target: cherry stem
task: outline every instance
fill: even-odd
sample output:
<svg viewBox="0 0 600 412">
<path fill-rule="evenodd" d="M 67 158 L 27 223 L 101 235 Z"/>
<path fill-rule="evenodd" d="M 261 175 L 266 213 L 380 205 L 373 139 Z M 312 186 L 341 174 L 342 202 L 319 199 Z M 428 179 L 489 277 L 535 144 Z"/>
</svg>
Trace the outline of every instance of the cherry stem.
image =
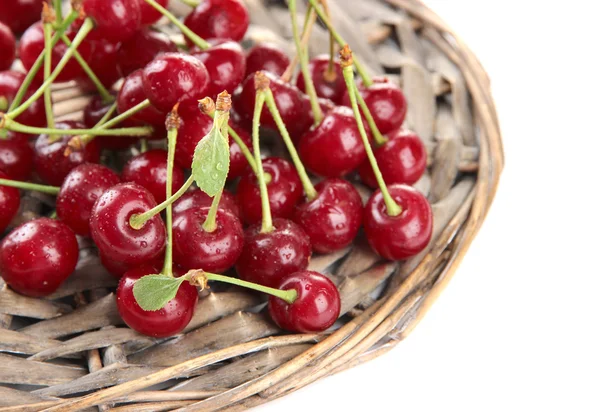
<svg viewBox="0 0 600 412">
<path fill-rule="evenodd" d="M 259 84 L 261 80 L 267 79 L 264 73 L 260 72 L 255 75 L 256 94 L 256 98 L 252 129 L 253 150 L 257 167 L 257 177 L 260 191 L 262 208 L 262 224 L 261 233 L 269 233 L 273 231 L 273 225 L 268 193 L 267 184 L 260 154 L 260 143 L 259 138 L 260 120 L 266 97 L 266 93 Z"/>
<path fill-rule="evenodd" d="M 153 0 L 145 0 L 147 3 L 158 11 L 164 16 L 168 18 L 174 25 L 178 27 L 185 36 L 195 45 L 202 50 L 210 49 L 210 44 L 205 40 L 196 34 L 186 26 L 174 15 L 155 1 Z"/>
<path fill-rule="evenodd" d="M 326 80 L 331 82 L 335 81 L 336 77 L 337 77 L 336 73 L 334 69 L 335 53 L 335 39 L 333 34 L 330 30 L 329 34 L 330 40 L 329 46 L 330 44 L 330 57 L 328 67 L 326 71 L 324 76 Z M 330 12 L 327 0 L 320 0 L 323 7 L 325 13 L 329 20 L 331 17 Z"/>
<path fill-rule="evenodd" d="M 316 21 L 317 15 L 310 4 L 307 9 L 307 10 L 303 27 L 303 30 L 301 42 L 303 48 L 307 49 L 313 27 Z M 289 82 L 291 79 L 295 68 L 299 62 L 299 56 L 297 52 L 296 52 L 292 60 L 286 69 L 284 73 L 280 77 L 282 81 Z"/>
<path fill-rule="evenodd" d="M 355 91 L 355 95 L 360 106 L 361 110 L 369 125 L 371 131 L 373 135 L 374 140 L 377 146 L 382 146 L 389 140 L 383 136 L 376 124 L 371 112 L 366 103 L 357 86 L 355 82 L 353 87 Z"/>
<path fill-rule="evenodd" d="M 30 190 L 48 194 L 51 195 L 56 195 L 60 192 L 60 187 L 51 186 L 36 184 L 32 183 L 0 178 L 0 186 L 12 187 L 25 190 Z"/>
<path fill-rule="evenodd" d="M 44 54 L 44 80 L 47 80 L 51 76 L 52 53 L 51 38 L 52 40 L 52 24 L 46 21 L 43 25 L 44 39 L 45 43 Z M 44 101 L 47 123 L 48 127 L 54 129 L 55 125 L 52 102 L 51 89 L 49 86 L 44 92 Z M 48 5 L 44 2 L 44 14 L 48 13 Z"/>
<path fill-rule="evenodd" d="M 201 0 L 179 0 L 183 3 L 189 6 L 194 8 L 198 6 L 200 4 Z"/>
<path fill-rule="evenodd" d="M 203 225 L 203 228 L 206 232 L 210 233 L 214 232 L 217 228 L 216 217 L 217 217 L 218 207 L 222 196 L 223 190 L 222 190 L 214 196 L 209 212 Z"/>
<path fill-rule="evenodd" d="M 3 112 L 7 110 L 9 106 L 8 99 L 4 96 L 0 96 L 0 112 Z"/>
<path fill-rule="evenodd" d="M 140 153 L 144 153 L 148 151 L 148 143 L 147 139 L 140 139 Z"/>
<path fill-rule="evenodd" d="M 57 24 L 61 24 L 63 19 L 62 10 L 62 0 L 54 0 L 54 10 L 56 18 L 56 22 Z"/>
<path fill-rule="evenodd" d="M 115 101 L 110 107 L 106 113 L 94 127 L 95 128 L 99 128 L 105 124 L 106 124 L 116 111 L 117 109 L 117 104 Z"/>
</svg>

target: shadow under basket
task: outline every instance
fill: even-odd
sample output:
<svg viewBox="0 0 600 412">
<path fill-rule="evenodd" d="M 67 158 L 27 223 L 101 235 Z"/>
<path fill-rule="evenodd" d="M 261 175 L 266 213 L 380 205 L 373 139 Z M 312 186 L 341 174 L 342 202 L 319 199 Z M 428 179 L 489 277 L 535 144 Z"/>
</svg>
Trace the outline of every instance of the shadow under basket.
<svg viewBox="0 0 600 412">
<path fill-rule="evenodd" d="M 404 262 L 381 261 L 359 238 L 354 246 L 335 254 L 312 257 L 311 269 L 326 273 L 338 286 L 342 301 L 342 315 L 333 331 L 316 335 L 287 334 L 275 326 L 264 311 L 264 298 L 237 288 L 216 288 L 199 300 L 195 316 L 183 335 L 168 339 L 153 339 L 138 334 L 123 325 L 116 308 L 114 292 L 116 281 L 103 270 L 93 247 L 83 239 L 78 270 L 55 294 L 44 300 L 23 297 L 2 286 L 0 300 L 0 411 L 77 411 L 81 410 L 150 411 L 184 410 L 188 411 L 243 410 L 285 395 L 315 381 L 380 356 L 402 341 L 415 327 L 453 276 L 486 215 L 496 190 L 503 163 L 501 139 L 489 79 L 475 56 L 438 16 L 417 0 L 328 0 L 336 27 L 373 74 L 386 74 L 403 87 L 409 106 L 406 125 L 422 137 L 429 151 L 429 167 L 423 179 L 414 185 L 429 197 L 434 213 L 434 235 L 429 247 L 419 255 Z M 282 1 L 246 0 L 254 21 L 244 45 L 259 41 L 274 41 L 290 48 L 289 14 Z M 81 117 L 81 110 L 89 98 L 70 85 L 60 85 L 54 92 L 57 115 L 67 119 Z M 310 47 L 311 54 L 328 53 L 328 35 L 322 26 L 316 24 Z M 53 201 L 41 195 L 25 194 L 22 219 L 33 214 L 40 203 Z M 357 185 L 365 197 L 370 191 Z"/>
</svg>

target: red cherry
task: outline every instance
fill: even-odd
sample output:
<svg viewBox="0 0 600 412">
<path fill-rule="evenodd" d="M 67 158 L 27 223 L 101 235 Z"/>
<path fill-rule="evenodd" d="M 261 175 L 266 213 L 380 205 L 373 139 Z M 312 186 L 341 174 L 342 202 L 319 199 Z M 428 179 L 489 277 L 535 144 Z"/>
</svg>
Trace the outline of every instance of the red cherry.
<svg viewBox="0 0 600 412">
<path fill-rule="evenodd" d="M 162 338 L 176 335 L 188 325 L 194 314 L 198 298 L 197 289 L 188 282 L 184 281 L 181 285 L 174 299 L 168 302 L 166 306 L 157 311 L 145 311 L 138 304 L 133 294 L 133 287 L 136 281 L 144 276 L 161 272 L 157 268 L 150 266 L 142 266 L 128 272 L 121 278 L 117 291 L 117 306 L 120 316 L 127 325 L 138 332 L 151 337 Z"/>
<path fill-rule="evenodd" d="M 321 124 L 307 132 L 299 141 L 298 150 L 304 164 L 313 173 L 326 177 L 342 177 L 356 169 L 366 158 L 366 152 L 352 110 L 346 107 L 340 106 L 326 114 Z"/>
<path fill-rule="evenodd" d="M 16 50 L 16 42 L 15 37 L 11 30 L 8 26 L 1 22 L 0 23 L 0 71 L 10 69 L 15 58 Z"/>
<path fill-rule="evenodd" d="M 329 69 L 329 63 L 330 59 L 329 55 L 321 55 L 312 59 L 309 64 L 309 70 L 318 96 L 332 101 L 336 104 L 340 104 L 347 89 L 343 75 L 341 66 L 338 61 L 334 61 L 333 77 L 328 79 Z M 303 74 L 300 72 L 296 84 L 299 89 L 305 92 L 305 83 Z"/>
<path fill-rule="evenodd" d="M 415 189 L 409 186 L 396 184 L 388 187 L 391 196 L 403 209 L 402 213 L 396 217 L 388 215 L 382 194 L 379 190 L 372 195 L 365 208 L 364 225 L 367 238 L 373 250 L 382 257 L 392 260 L 402 260 L 413 256 L 421 252 L 429 243 L 432 235 L 433 219 L 431 207 L 426 198 Z"/>
<path fill-rule="evenodd" d="M 87 16 L 93 19 L 95 24 L 94 38 L 104 38 L 109 41 L 114 42 L 125 41 L 132 37 L 141 27 L 141 13 L 139 1 L 125 0 L 83 0 L 83 8 Z"/>
<path fill-rule="evenodd" d="M 20 194 L 18 189 L 11 187 L 0 185 L 0 234 L 3 233 L 17 213 L 20 206 Z M 5 179 L 10 179 L 10 177 L 2 171 L 0 169 L 0 178 Z"/>
<path fill-rule="evenodd" d="M 145 1 L 143 0 L 139 0 L 141 13 L 141 25 L 151 25 L 157 22 L 163 15 L 157 10 Z M 168 8 L 169 0 L 156 0 L 156 2 L 164 8 Z"/>
<path fill-rule="evenodd" d="M 95 95 L 84 109 L 84 115 L 83 122 L 87 128 L 92 128 L 96 126 L 109 110 L 112 104 L 103 101 L 101 96 Z M 112 150 L 122 150 L 128 148 L 139 140 L 139 137 L 124 136 L 98 136 L 93 140 L 97 140 L 102 148 Z M 125 128 L 127 124 L 135 125 L 135 123 L 126 121 L 120 125 Z"/>
<path fill-rule="evenodd" d="M 103 85 L 108 88 L 112 87 L 118 80 L 122 77 L 118 70 L 118 62 L 117 49 L 119 44 L 108 41 L 105 39 L 86 40 L 92 48 L 93 52 L 91 56 L 87 59 L 87 63 Z M 96 91 L 96 87 L 85 73 L 77 80 L 84 89 L 92 91 Z"/>
<path fill-rule="evenodd" d="M 117 104 L 119 113 L 123 113 L 148 99 L 143 87 L 143 72 L 141 69 L 135 71 L 125 78 L 117 97 Z M 132 116 L 131 119 L 147 123 L 156 126 L 164 126 L 167 112 L 160 111 L 155 106 L 150 106 Z"/>
<path fill-rule="evenodd" d="M 145 152 L 138 155 L 129 160 L 123 169 L 122 174 L 123 181 L 136 183 L 146 188 L 154 197 L 157 203 L 163 203 L 166 199 L 166 194 L 167 172 L 168 167 L 167 157 L 168 153 L 164 150 L 160 149 Z M 180 189 L 184 185 L 185 179 L 183 170 L 176 166 L 173 169 L 173 182 L 172 187 L 173 193 Z"/>
<path fill-rule="evenodd" d="M 427 151 L 422 141 L 414 132 L 403 129 L 399 129 L 388 135 L 389 140 L 382 146 L 375 149 L 374 154 L 386 184 L 392 184 L 397 183 L 402 184 L 413 185 L 422 177 L 427 165 Z M 373 188 L 377 188 L 377 182 L 370 163 L 367 161 L 360 166 L 359 171 L 362 181 Z"/>
<path fill-rule="evenodd" d="M 43 0 L 2 0 L 0 3 L 0 22 L 1 22 L 9 26 L 14 33 L 21 33 L 27 29 L 31 25 L 40 19 L 41 11 L 42 13 Z"/>
<path fill-rule="evenodd" d="M 311 255 L 310 239 L 301 227 L 289 220 L 276 218 L 273 222 L 274 230 L 268 233 L 261 233 L 261 224 L 257 224 L 246 229 L 244 247 L 242 253 L 237 262 L 235 268 L 241 279 L 271 287 L 278 287 L 281 281 L 287 276 L 293 273 L 307 268 Z"/>
<path fill-rule="evenodd" d="M 288 218 L 292 216 L 295 207 L 302 197 L 303 191 L 302 184 L 294 166 L 289 162 L 281 158 L 271 157 L 263 160 L 263 170 L 271 176 L 271 180 L 267 185 L 272 216 L 275 217 Z M 256 177 L 253 171 L 249 170 L 246 174 L 242 176 L 238 184 L 237 191 L 237 201 L 241 208 L 242 220 L 247 224 L 253 224 L 261 221 L 262 217 L 262 212 L 260 191 Z"/>
<path fill-rule="evenodd" d="M 119 279 L 126 273 L 139 267 L 139 265 L 131 265 L 113 260 L 114 259 L 106 257 L 101 253 L 99 253 L 99 256 L 101 263 L 108 272 L 113 276 L 118 279 Z M 158 268 L 162 267 L 164 260 L 164 252 L 152 260 L 153 261 L 149 264 L 153 267 Z"/>
<path fill-rule="evenodd" d="M 236 41 L 242 40 L 248 28 L 250 20 L 248 10 L 241 0 L 204 0 L 184 19 L 184 24 L 199 36 L 205 39 L 215 38 L 230 39 Z M 186 42 L 191 46 L 192 44 L 190 40 L 186 38 Z"/>
<path fill-rule="evenodd" d="M 25 74 L 13 71 L 4 71 L 0 73 L 0 99 L 5 98 L 10 106 L 25 78 Z M 46 125 L 45 105 L 42 97 L 36 101 L 22 114 L 16 119 L 19 123 L 31 126 L 38 127 L 42 127 Z M 25 100 L 31 96 L 37 87 L 37 83 L 33 84 L 25 95 Z"/>
<path fill-rule="evenodd" d="M 211 81 L 206 91 L 206 94 L 216 100 L 218 94 L 226 90 L 232 94 L 245 78 L 246 64 L 246 59 L 240 44 L 233 41 L 223 40 L 212 40 L 210 49 L 202 51 L 196 51 L 191 54 L 204 63 L 209 74 Z"/>
<path fill-rule="evenodd" d="M 358 192 L 351 183 L 341 179 L 331 178 L 320 182 L 315 188 L 318 193 L 317 198 L 311 201 L 305 201 L 297 206 L 293 219 L 309 235 L 313 251 L 320 253 L 330 253 L 344 248 L 351 244 L 357 235 L 362 223 L 363 209 L 361 198 Z"/>
<path fill-rule="evenodd" d="M 151 30 L 148 28 L 144 28 L 137 32 L 128 40 L 122 43 L 118 47 L 118 69 L 123 77 L 127 76 L 138 69 L 142 69 L 156 57 L 162 53 L 173 52 L 177 52 L 177 47 L 167 36 L 162 33 Z M 142 3 L 147 4 L 146 2 L 142 0 Z"/>
<path fill-rule="evenodd" d="M 284 278 L 278 286 L 279 290 L 296 290 L 297 294 L 296 300 L 290 304 L 279 298 L 273 296 L 269 297 L 269 312 L 272 318 L 280 327 L 294 332 L 309 333 L 322 332 L 332 326 L 340 315 L 341 303 L 339 292 L 333 282 L 323 275 L 313 271 L 300 271 L 292 274 Z"/>
<path fill-rule="evenodd" d="M 259 71 L 268 71 L 280 77 L 286 70 L 290 63 L 290 60 L 285 51 L 275 44 L 271 43 L 258 43 L 248 51 L 246 59 L 246 69 L 245 78 Z"/>
<path fill-rule="evenodd" d="M 112 170 L 104 166 L 96 164 L 83 164 L 71 170 L 64 180 L 56 200 L 56 206 L 57 216 L 64 222 L 77 234 L 83 236 L 89 236 L 90 232 L 89 220 L 96 200 L 107 190 L 120 182 L 119 176 Z"/>
<path fill-rule="evenodd" d="M 12 179 L 23 181 L 27 180 L 30 176 L 33 166 L 33 151 L 26 139 L 24 139 L 9 132 L 7 139 L 0 139 L 0 169 L 4 172 Z"/>
<path fill-rule="evenodd" d="M 182 213 L 190 209 L 194 208 L 211 207 L 213 199 L 201 190 L 193 190 L 186 193 L 173 204 L 173 214 L 175 219 L 177 214 Z M 219 203 L 219 209 L 230 213 L 239 218 L 240 216 L 240 211 L 234 196 L 231 192 L 224 190 Z"/>
<path fill-rule="evenodd" d="M 46 218 L 40 218 L 28 222 L 18 227 L 5 237 L 0 245 L 0 273 L 7 284 L 16 291 L 24 295 L 35 297 L 47 296 L 56 290 L 60 285 L 75 269 L 78 260 L 79 252 L 76 236 L 67 225 L 59 221 Z"/>
</svg>

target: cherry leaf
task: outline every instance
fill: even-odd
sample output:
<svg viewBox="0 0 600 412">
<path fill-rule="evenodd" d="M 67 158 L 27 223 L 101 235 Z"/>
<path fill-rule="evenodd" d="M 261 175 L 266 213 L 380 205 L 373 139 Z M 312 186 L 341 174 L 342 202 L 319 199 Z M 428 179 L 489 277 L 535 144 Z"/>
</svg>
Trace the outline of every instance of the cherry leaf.
<svg viewBox="0 0 600 412">
<path fill-rule="evenodd" d="M 157 311 L 161 309 L 176 296 L 180 286 L 185 280 L 183 277 L 175 278 L 160 274 L 156 275 L 148 275 L 143 277 L 136 281 L 133 287 L 133 293 L 136 300 L 140 307 L 146 311 Z"/>
<path fill-rule="evenodd" d="M 214 127 L 196 146 L 192 165 L 192 174 L 197 185 L 204 192 L 211 197 L 215 196 L 224 188 L 229 170 L 230 159 L 229 145 L 227 140 L 218 127 Z"/>
</svg>

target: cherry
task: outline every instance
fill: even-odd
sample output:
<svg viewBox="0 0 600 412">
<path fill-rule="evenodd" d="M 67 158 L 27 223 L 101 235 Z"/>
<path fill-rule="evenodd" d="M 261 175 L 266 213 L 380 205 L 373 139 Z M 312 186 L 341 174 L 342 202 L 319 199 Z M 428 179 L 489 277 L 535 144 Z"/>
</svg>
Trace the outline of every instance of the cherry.
<svg viewBox="0 0 600 412">
<path fill-rule="evenodd" d="M 99 253 L 99 257 L 102 265 L 111 275 L 118 279 L 119 279 L 126 273 L 139 267 L 139 265 L 131 265 L 113 260 L 113 259 L 106 257 L 101 253 Z M 153 259 L 152 263 L 150 265 L 157 268 L 161 267 L 164 261 L 164 253 Z"/>
<path fill-rule="evenodd" d="M 143 72 L 141 69 L 135 71 L 125 78 L 117 97 L 117 105 L 119 113 L 123 113 L 148 99 L 143 87 Z M 134 114 L 131 119 L 151 124 L 157 126 L 164 125 L 166 116 L 166 112 L 160 111 L 153 105 Z"/>
<path fill-rule="evenodd" d="M 225 90 L 232 94 L 235 90 L 245 78 L 246 64 L 246 59 L 240 44 L 234 41 L 222 40 L 210 40 L 211 47 L 208 50 L 192 52 L 192 55 L 204 63 L 209 74 L 211 81 L 205 94 L 216 100 L 218 94 Z"/>
<path fill-rule="evenodd" d="M 161 149 L 157 149 L 142 153 L 130 159 L 124 167 L 122 173 L 123 181 L 136 183 L 145 188 L 153 195 L 157 203 L 163 203 L 166 199 L 167 161 L 167 151 Z M 172 189 L 174 193 L 183 186 L 185 179 L 184 173 L 182 169 L 175 166 L 173 169 L 173 180 Z"/>
<path fill-rule="evenodd" d="M 25 74 L 14 71 L 4 71 L 0 73 L 0 100 L 6 99 L 6 103 L 10 105 L 18 92 L 19 89 L 25 78 Z M 40 127 L 45 126 L 46 124 L 45 106 L 42 97 L 36 101 L 22 114 L 17 118 L 18 122 L 29 126 Z M 28 99 L 34 92 L 33 88 L 37 88 L 38 83 L 35 83 L 29 91 L 25 95 L 25 99 Z"/>
<path fill-rule="evenodd" d="M 39 177 L 47 183 L 56 186 L 60 186 L 68 173 L 76 167 L 84 163 L 98 163 L 100 159 L 100 149 L 97 143 L 93 140 L 88 143 L 80 150 L 70 150 L 69 156 L 65 156 L 65 153 L 68 148 L 68 143 L 74 136 L 64 135 L 53 136 L 59 139 L 53 142 L 48 134 L 42 134 L 37 138 L 34 148 L 34 168 Z M 82 129 L 86 127 L 82 124 L 74 121 L 66 121 L 57 123 L 55 127 L 60 130 L 69 129 Z"/>
<path fill-rule="evenodd" d="M 319 183 L 315 188 L 318 194 L 312 202 L 307 200 L 297 206 L 293 219 L 309 235 L 313 251 L 320 253 L 330 253 L 342 249 L 351 244 L 357 235 L 362 223 L 363 213 L 363 208 L 360 195 L 353 185 L 344 180 L 336 178 L 330 178 Z"/>
<path fill-rule="evenodd" d="M 282 299 L 273 296 L 269 297 L 269 312 L 272 318 L 281 328 L 295 332 L 306 333 L 322 332 L 332 326 L 340 315 L 341 303 L 339 292 L 333 282 L 323 275 L 313 271 L 300 271 L 285 277 L 277 287 L 281 290 L 295 289 L 297 293 L 297 298 L 292 304 L 288 303 Z"/>
<path fill-rule="evenodd" d="M 4 232 L 12 220 L 16 215 L 20 206 L 20 194 L 18 189 L 16 188 L 5 186 L 0 186 L 0 233 Z M 5 179 L 10 179 L 10 176 L 0 170 L 0 178 Z"/>
<path fill-rule="evenodd" d="M 237 272 L 241 279 L 271 287 L 277 287 L 285 277 L 297 271 L 307 269 L 311 255 L 310 239 L 300 226 L 287 219 L 275 218 L 273 222 L 274 230 L 267 233 L 261 233 L 261 224 L 256 224 L 245 230 L 245 241 L 243 250 L 235 266 Z"/>
<path fill-rule="evenodd" d="M 198 298 L 197 289 L 188 282 L 183 282 L 179 288 L 175 298 L 168 302 L 165 307 L 157 311 L 145 311 L 138 304 L 133 294 L 133 287 L 136 281 L 144 276 L 161 272 L 155 267 L 146 265 L 127 272 L 120 280 L 117 290 L 117 307 L 120 315 L 124 322 L 131 328 L 142 334 L 158 338 L 162 338 L 175 335 L 182 331 L 189 323 L 193 316 Z"/>
<path fill-rule="evenodd" d="M 9 133 L 7 139 L 0 139 L 0 169 L 4 172 L 12 179 L 23 181 L 27 180 L 30 176 L 33 166 L 33 152 L 27 140 L 13 133 Z"/>
<path fill-rule="evenodd" d="M 309 64 L 309 68 L 314 85 L 318 96 L 332 101 L 336 104 L 340 104 L 346 90 L 346 86 L 342 71 L 341 65 L 338 61 L 334 61 L 333 70 L 333 75 L 330 77 L 329 69 L 330 55 L 321 55 L 312 59 Z M 305 83 L 303 74 L 300 73 L 297 80 L 297 87 L 305 93 Z"/>
<path fill-rule="evenodd" d="M 194 102 L 206 96 L 209 80 L 209 74 L 204 64 L 194 57 L 180 53 L 167 53 L 157 57 L 143 69 L 143 85 L 144 91 L 153 105 L 159 109 L 166 112 L 171 110 L 176 103 Z"/>
<path fill-rule="evenodd" d="M 411 185 L 417 182 L 422 176 L 426 168 L 427 162 L 427 152 L 425 147 L 421 140 L 414 132 L 404 129 L 400 129 L 388 134 L 388 141 L 382 146 L 375 149 L 375 157 L 384 179 L 387 184 L 401 183 Z M 359 171 L 362 181 L 374 189 L 378 186 L 371 164 L 367 161 L 360 166 Z"/>
<path fill-rule="evenodd" d="M 104 39 L 87 40 L 83 43 L 87 42 L 91 45 L 93 52 L 87 61 L 88 65 L 105 87 L 110 88 L 122 77 L 118 70 L 118 65 L 119 59 L 117 54 L 119 43 L 114 43 Z M 85 73 L 77 81 L 87 90 L 95 91 L 96 87 Z"/>
<path fill-rule="evenodd" d="M 204 0 L 184 19 L 184 24 L 195 33 L 199 36 L 206 39 L 213 38 L 217 38 L 228 39 L 238 41 L 242 40 L 248 28 L 250 20 L 248 10 L 241 0 Z M 192 45 L 191 41 L 186 38 L 188 45 Z"/>
<path fill-rule="evenodd" d="M 343 177 L 361 165 L 366 158 L 366 153 L 352 110 L 346 107 L 340 106 L 326 114 L 321 124 L 307 132 L 300 140 L 298 146 L 299 154 L 307 168 L 314 173 L 326 177 Z"/>
<path fill-rule="evenodd" d="M 75 269 L 78 260 L 79 252 L 76 236 L 67 225 L 59 221 L 47 218 L 40 218 L 28 222 L 18 227 L 5 237 L 0 245 L 0 273 L 7 284 L 16 291 L 24 295 L 35 297 L 47 296 L 56 290 L 60 285 Z"/>
<path fill-rule="evenodd" d="M 141 25 L 151 25 L 157 22 L 163 15 L 157 10 L 145 1 L 143 0 L 139 0 L 141 13 Z M 158 4 L 167 9 L 170 0 L 155 0 Z"/>
<path fill-rule="evenodd" d="M 15 58 L 16 50 L 16 42 L 15 37 L 11 30 L 8 26 L 1 22 L 0 23 L 0 70 L 6 70 L 10 69 Z"/>
<path fill-rule="evenodd" d="M 280 77 L 286 70 L 290 63 L 290 60 L 285 51 L 275 44 L 271 43 L 258 43 L 248 51 L 246 58 L 246 70 L 245 77 L 252 75 L 256 72 L 261 71 L 268 71 Z"/>
<path fill-rule="evenodd" d="M 127 76 L 138 69 L 142 69 L 156 57 L 162 53 L 173 52 L 177 52 L 177 47 L 165 34 L 144 28 L 137 32 L 128 40 L 122 43 L 118 47 L 117 58 L 119 71 L 123 77 Z M 148 3 L 142 0 L 143 5 Z"/>
<path fill-rule="evenodd" d="M 0 3 L 0 21 L 9 26 L 14 33 L 21 33 L 27 29 L 32 24 L 40 19 L 44 0 L 2 0 Z"/>
<path fill-rule="evenodd" d="M 113 103 L 103 101 L 101 96 L 95 95 L 84 109 L 83 115 L 84 113 L 83 122 L 87 128 L 92 128 L 96 126 L 109 110 Z M 136 143 L 139 139 L 138 137 L 126 136 L 96 136 L 94 140 L 97 140 L 102 148 L 113 150 L 121 150 L 129 148 L 132 144 Z M 134 126 L 136 124 L 127 120 L 120 124 L 123 126 L 130 125 Z"/>
<path fill-rule="evenodd" d="M 302 197 L 303 190 L 301 181 L 295 168 L 291 163 L 283 159 L 275 157 L 271 157 L 263 160 L 263 168 L 265 173 L 270 175 L 271 179 L 267 185 L 272 216 L 275 217 L 288 218 L 292 216 L 295 207 Z M 261 221 L 262 217 L 262 212 L 260 191 L 257 179 L 253 171 L 249 170 L 241 178 L 238 184 L 237 191 L 237 199 L 241 209 L 242 220 L 247 224 L 254 224 Z"/>
<path fill-rule="evenodd" d="M 195 208 L 210 207 L 212 203 L 212 198 L 202 191 L 200 190 L 193 190 L 186 193 L 173 204 L 173 214 L 175 220 L 177 215 L 186 211 L 189 209 Z M 237 204 L 235 197 L 231 192 L 224 190 L 219 203 L 219 210 L 226 211 L 239 218 L 240 218 L 240 210 Z"/>
<path fill-rule="evenodd" d="M 125 0 L 83 0 L 83 8 L 87 16 L 93 19 L 95 25 L 94 38 L 104 38 L 109 41 L 114 42 L 125 41 L 132 37 L 141 26 L 141 13 L 139 1 Z"/>
<path fill-rule="evenodd" d="M 64 180 L 56 200 L 56 208 L 57 216 L 64 222 L 77 234 L 83 236 L 89 236 L 90 232 L 90 226 L 89 222 L 93 207 L 97 199 L 107 190 L 120 182 L 119 176 L 112 170 L 102 165 L 88 163 L 78 166 L 70 171 Z"/>
<path fill-rule="evenodd" d="M 378 255 L 391 260 L 402 260 L 420 253 L 429 243 L 432 235 L 433 219 L 431 207 L 426 198 L 414 188 L 405 185 L 395 184 L 388 187 L 391 196 L 403 210 L 397 217 L 388 215 L 383 196 L 380 190 L 376 191 L 369 200 L 366 206 L 364 218 L 364 227 L 368 241 L 372 248 Z"/>
</svg>

